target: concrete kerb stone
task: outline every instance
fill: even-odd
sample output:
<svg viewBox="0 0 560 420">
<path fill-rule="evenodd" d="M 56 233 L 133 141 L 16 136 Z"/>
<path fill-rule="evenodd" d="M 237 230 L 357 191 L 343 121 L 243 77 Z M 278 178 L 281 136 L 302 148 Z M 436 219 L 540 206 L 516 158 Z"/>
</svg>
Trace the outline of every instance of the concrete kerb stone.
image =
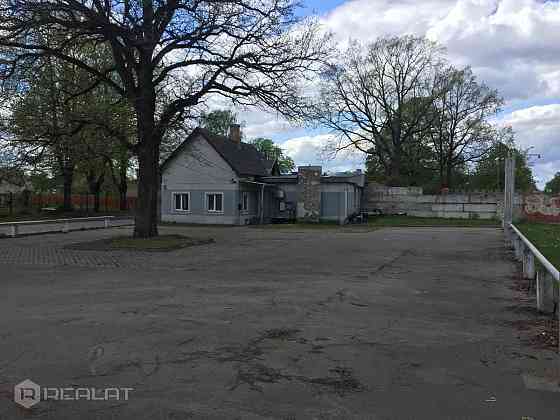
<svg viewBox="0 0 560 420">
<path fill-rule="evenodd" d="M 539 312 L 549 314 L 553 314 L 557 310 L 558 304 L 558 285 L 554 278 L 544 269 L 538 269 L 536 277 L 537 279 L 536 283 L 537 305 Z"/>
</svg>

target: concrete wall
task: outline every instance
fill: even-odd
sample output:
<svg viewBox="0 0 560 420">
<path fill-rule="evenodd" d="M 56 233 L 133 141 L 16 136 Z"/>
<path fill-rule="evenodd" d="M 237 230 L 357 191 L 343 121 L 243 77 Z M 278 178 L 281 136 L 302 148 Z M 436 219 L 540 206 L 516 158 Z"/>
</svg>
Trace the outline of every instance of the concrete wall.
<svg viewBox="0 0 560 420">
<path fill-rule="evenodd" d="M 240 194 L 240 185 L 236 174 L 207 141 L 201 137 L 186 145 L 186 150 L 169 163 L 162 175 L 161 206 L 161 220 L 167 222 L 217 224 L 236 224 L 245 223 L 239 212 Z M 172 203 L 173 192 L 190 192 L 190 212 L 176 212 Z M 219 192 L 223 193 L 223 212 L 219 213 L 208 212 L 206 208 L 206 193 Z M 255 203 L 255 199 L 249 201 Z"/>
<path fill-rule="evenodd" d="M 423 217 L 458 218 L 479 218 L 484 219 L 501 218 L 503 213 L 503 193 L 458 193 L 435 195 L 422 194 L 422 188 L 416 187 L 389 187 L 376 184 L 368 184 L 366 188 L 365 207 L 369 210 L 378 209 L 387 214 L 405 213 L 412 216 Z M 519 218 L 521 214 L 522 204 L 522 197 L 516 196 L 516 208 L 513 213 Z"/>
</svg>

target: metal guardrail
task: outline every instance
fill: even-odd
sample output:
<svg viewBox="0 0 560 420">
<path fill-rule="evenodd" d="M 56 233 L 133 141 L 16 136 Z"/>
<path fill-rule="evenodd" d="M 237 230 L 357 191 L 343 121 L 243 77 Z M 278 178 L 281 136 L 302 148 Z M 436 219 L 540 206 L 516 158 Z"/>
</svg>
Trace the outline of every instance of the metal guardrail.
<svg viewBox="0 0 560 420">
<path fill-rule="evenodd" d="M 58 225 L 62 224 L 62 228 L 50 230 L 42 230 L 38 232 L 26 232 L 29 233 L 49 233 L 61 231 L 61 232 L 66 233 L 71 231 L 71 225 L 75 223 L 103 222 L 103 228 L 115 227 L 111 222 L 115 220 L 121 220 L 123 219 L 118 219 L 114 216 L 101 216 L 97 217 L 70 218 L 60 219 L 51 219 L 27 221 L 22 221 L 6 222 L 0 223 L 0 228 L 5 227 L 9 228 L 8 237 L 17 237 L 22 226 L 47 225 Z M 121 223 L 117 226 L 123 226 Z"/>
<path fill-rule="evenodd" d="M 539 311 L 546 313 L 555 313 L 558 308 L 559 301 L 560 273 L 558 269 L 538 250 L 536 246 L 529 241 L 513 224 L 509 224 L 506 234 L 513 243 L 516 258 L 523 263 L 523 273 L 524 277 L 536 281 L 537 307 Z M 537 267 L 536 261 L 540 262 L 540 267 Z"/>
<path fill-rule="evenodd" d="M 555 280 L 560 282 L 560 274 L 559 270 L 544 257 L 540 252 L 513 224 L 510 224 L 510 228 L 515 232 L 517 236 L 534 256 L 536 257 L 543 266 Z"/>
</svg>

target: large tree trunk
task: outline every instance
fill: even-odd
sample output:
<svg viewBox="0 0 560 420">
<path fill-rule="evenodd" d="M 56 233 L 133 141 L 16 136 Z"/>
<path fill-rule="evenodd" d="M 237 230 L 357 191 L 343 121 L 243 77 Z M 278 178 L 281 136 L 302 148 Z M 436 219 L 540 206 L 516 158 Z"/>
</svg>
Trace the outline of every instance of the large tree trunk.
<svg viewBox="0 0 560 420">
<path fill-rule="evenodd" d="M 400 146 L 394 148 L 390 163 L 389 186 L 402 186 L 401 172 L 402 162 L 402 150 Z"/>
<path fill-rule="evenodd" d="M 451 188 L 452 184 L 453 166 L 449 163 L 448 162 L 446 170 L 445 179 L 446 186 L 447 188 Z"/>
<path fill-rule="evenodd" d="M 443 159 L 440 155 L 439 162 L 439 174 L 440 188 L 443 189 L 448 187 L 445 177 L 445 166 L 443 160 Z"/>
<path fill-rule="evenodd" d="M 158 220 L 158 195 L 160 186 L 159 175 L 159 150 L 160 140 L 155 128 L 155 92 L 151 91 L 145 93 L 137 104 L 136 108 L 138 124 L 138 161 L 139 165 L 138 180 L 138 197 L 135 212 L 135 222 L 134 237 L 139 238 L 147 238 L 157 236 L 158 232 L 157 224 Z"/>
<path fill-rule="evenodd" d="M 401 164 L 402 154 L 401 131 L 399 120 L 392 120 L 391 127 L 392 155 L 390 158 L 390 163 L 389 186 L 401 186 Z"/>
<path fill-rule="evenodd" d="M 122 212 L 128 210 L 127 194 L 128 188 L 128 176 L 127 178 L 128 160 L 124 159 L 120 161 L 119 172 L 119 183 L 118 187 L 119 191 L 119 208 Z"/>
<path fill-rule="evenodd" d="M 100 208 L 100 202 L 101 188 L 104 181 L 104 175 L 102 174 L 98 177 L 96 177 L 94 172 L 90 171 L 88 174 L 87 179 L 89 186 L 90 193 L 94 196 L 94 212 L 99 214 Z"/>
<path fill-rule="evenodd" d="M 138 157 L 139 163 L 138 196 L 135 217 L 135 224 L 134 237 L 143 238 L 158 236 L 157 221 L 158 210 L 157 212 L 159 185 L 159 145 L 156 141 L 146 142 L 140 149 Z"/>
<path fill-rule="evenodd" d="M 99 213 L 100 209 L 100 190 L 98 190 L 93 194 L 94 196 L 94 211 L 95 213 Z"/>
<path fill-rule="evenodd" d="M 401 183 L 401 170 L 400 158 L 394 156 L 391 163 L 389 185 L 392 186 L 402 186 Z"/>
<path fill-rule="evenodd" d="M 123 191 L 123 189 L 119 189 L 119 207 L 120 211 L 124 211 L 128 210 L 127 190 L 126 186 Z"/>
<path fill-rule="evenodd" d="M 122 179 L 121 181 L 118 188 L 119 188 L 119 208 L 122 212 L 128 210 L 127 192 L 128 188 L 127 182 L 125 177 L 124 182 Z"/>
<path fill-rule="evenodd" d="M 72 198 L 73 170 L 65 168 L 63 171 L 63 210 L 68 212 L 73 211 Z"/>
</svg>

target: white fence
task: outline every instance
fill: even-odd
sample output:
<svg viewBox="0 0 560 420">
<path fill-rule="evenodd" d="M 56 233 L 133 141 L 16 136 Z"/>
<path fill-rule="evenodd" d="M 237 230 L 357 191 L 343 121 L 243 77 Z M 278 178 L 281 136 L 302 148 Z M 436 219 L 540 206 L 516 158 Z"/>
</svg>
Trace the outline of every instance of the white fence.
<svg viewBox="0 0 560 420">
<path fill-rule="evenodd" d="M 509 224 L 509 229 L 506 228 L 506 234 L 511 240 L 514 246 L 516 258 L 523 263 L 523 273 L 524 277 L 532 280 L 536 280 L 537 307 L 540 312 L 553 314 L 558 310 L 559 298 L 560 274 L 559 270 L 544 257 L 541 253 L 513 224 Z M 539 261 L 539 266 L 535 263 Z"/>
<path fill-rule="evenodd" d="M 0 223 L 0 236 L 4 235 L 11 237 L 16 237 L 20 235 L 61 232 L 67 232 L 80 230 L 117 227 L 120 226 L 129 226 L 134 224 L 134 220 L 129 218 L 117 218 L 114 216 L 101 216 L 99 217 L 71 218 L 65 219 L 38 220 L 32 221 L 20 221 Z"/>
</svg>

